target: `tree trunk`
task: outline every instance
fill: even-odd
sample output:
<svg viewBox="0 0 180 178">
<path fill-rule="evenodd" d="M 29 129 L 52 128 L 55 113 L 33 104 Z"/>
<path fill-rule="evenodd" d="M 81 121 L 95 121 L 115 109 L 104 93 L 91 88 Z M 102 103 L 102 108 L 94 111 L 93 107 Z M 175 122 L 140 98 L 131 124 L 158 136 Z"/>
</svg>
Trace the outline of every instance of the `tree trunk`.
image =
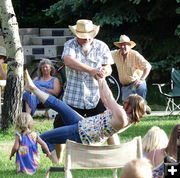
<svg viewBox="0 0 180 178">
<path fill-rule="evenodd" d="M 2 30 L 8 59 L 7 60 L 7 67 L 8 71 L 7 76 L 7 80 L 5 89 L 4 94 L 4 103 L 2 109 L 2 122 L 1 127 L 4 129 L 8 128 L 10 123 L 13 123 L 17 115 L 21 112 L 22 108 L 22 97 L 24 84 L 23 79 L 23 74 L 24 56 L 19 34 L 19 29 L 15 13 L 12 4 L 11 0 L 0 0 L 0 17 Z"/>
</svg>

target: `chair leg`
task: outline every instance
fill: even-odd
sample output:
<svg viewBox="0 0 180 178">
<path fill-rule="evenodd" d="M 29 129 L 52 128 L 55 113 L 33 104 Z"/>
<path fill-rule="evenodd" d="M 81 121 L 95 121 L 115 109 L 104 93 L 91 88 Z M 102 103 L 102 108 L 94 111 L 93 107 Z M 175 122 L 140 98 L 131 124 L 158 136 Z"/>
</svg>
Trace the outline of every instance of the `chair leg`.
<svg viewBox="0 0 180 178">
<path fill-rule="evenodd" d="M 49 174 L 50 168 L 46 171 L 46 173 L 45 177 L 48 178 L 49 178 Z"/>
<path fill-rule="evenodd" d="M 113 173 L 114 171 L 114 178 L 117 178 L 117 168 L 114 168 Z"/>
<path fill-rule="evenodd" d="M 172 106 L 172 111 L 174 111 L 174 107 L 175 103 L 174 104 L 174 99 L 171 100 Z"/>
<path fill-rule="evenodd" d="M 65 173 L 65 178 L 72 178 L 72 174 L 70 170 L 66 170 Z"/>
<path fill-rule="evenodd" d="M 171 98 L 168 98 L 167 107 L 166 106 L 166 111 L 167 113 L 168 109 L 171 111 L 170 105 L 171 101 Z"/>
<path fill-rule="evenodd" d="M 174 101 L 172 104 L 174 109 L 172 110 L 171 111 L 169 115 L 173 115 L 171 114 L 177 109 L 179 109 L 180 111 L 180 103 L 178 106 Z"/>
</svg>

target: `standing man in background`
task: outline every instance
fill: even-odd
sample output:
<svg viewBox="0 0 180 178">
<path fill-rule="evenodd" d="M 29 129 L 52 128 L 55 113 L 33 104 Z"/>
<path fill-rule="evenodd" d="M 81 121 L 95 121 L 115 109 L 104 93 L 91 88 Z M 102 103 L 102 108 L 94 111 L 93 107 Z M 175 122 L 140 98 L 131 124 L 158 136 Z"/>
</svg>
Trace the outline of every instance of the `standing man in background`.
<svg viewBox="0 0 180 178">
<path fill-rule="evenodd" d="M 120 49 L 111 51 L 112 56 L 116 65 L 118 72 L 119 79 L 122 86 L 121 89 L 122 98 L 123 102 L 130 94 L 135 94 L 135 93 L 141 96 L 145 99 L 146 99 L 147 88 L 146 81 L 145 81 L 150 72 L 151 68 L 151 66 L 149 62 L 138 52 L 131 49 L 137 44 L 134 42 L 129 40 L 131 39 L 125 35 L 121 35 L 120 38 L 119 42 L 114 42 L 114 45 L 118 47 Z"/>
</svg>

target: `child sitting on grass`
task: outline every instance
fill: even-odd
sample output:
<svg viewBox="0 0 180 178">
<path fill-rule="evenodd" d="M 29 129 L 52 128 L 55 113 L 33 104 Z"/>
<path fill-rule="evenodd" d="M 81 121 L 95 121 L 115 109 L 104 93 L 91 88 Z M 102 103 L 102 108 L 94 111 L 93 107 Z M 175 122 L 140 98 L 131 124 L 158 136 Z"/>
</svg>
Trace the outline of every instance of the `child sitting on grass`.
<svg viewBox="0 0 180 178">
<path fill-rule="evenodd" d="M 40 138 L 38 133 L 34 131 L 32 131 L 33 127 L 33 119 L 29 113 L 23 113 L 19 114 L 15 122 L 15 130 L 19 132 L 16 132 L 16 136 L 13 148 L 12 148 L 10 156 L 10 161 L 16 152 L 16 172 L 19 174 L 25 173 L 31 175 L 35 173 L 37 168 L 39 167 L 40 159 L 39 157 L 37 143 L 39 143 L 43 148 L 46 152 L 47 155 L 50 159 L 51 155 L 51 154 L 45 142 Z"/>
</svg>

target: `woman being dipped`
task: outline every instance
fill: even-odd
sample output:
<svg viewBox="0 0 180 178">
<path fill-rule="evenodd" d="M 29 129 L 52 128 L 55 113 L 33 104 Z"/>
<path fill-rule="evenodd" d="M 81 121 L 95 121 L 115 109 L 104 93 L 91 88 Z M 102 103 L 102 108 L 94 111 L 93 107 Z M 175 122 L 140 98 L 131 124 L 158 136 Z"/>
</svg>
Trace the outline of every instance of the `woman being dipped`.
<svg viewBox="0 0 180 178">
<path fill-rule="evenodd" d="M 101 98 L 104 104 L 107 109 L 104 113 L 96 115 L 91 117 L 85 118 L 81 116 L 71 108 L 67 105 L 53 96 L 49 94 L 45 93 L 37 88 L 33 83 L 27 71 L 26 72 L 26 87 L 38 97 L 46 107 L 50 107 L 56 111 L 60 114 L 64 121 L 66 126 L 58 128 L 43 133 L 39 136 L 47 143 L 53 157 L 54 154 L 54 158 L 53 162 L 57 163 L 58 161 L 56 155 L 53 150 L 55 149 L 54 144 L 61 144 L 65 143 L 67 139 L 75 141 L 79 143 L 88 144 L 101 142 L 106 141 L 108 137 L 112 136 L 115 133 L 133 123 L 137 124 L 146 112 L 147 105 L 145 100 L 141 96 L 135 95 L 131 95 L 124 101 L 123 106 L 119 105 L 115 100 L 110 89 L 109 88 L 104 78 L 96 77 L 99 88 Z"/>
</svg>

